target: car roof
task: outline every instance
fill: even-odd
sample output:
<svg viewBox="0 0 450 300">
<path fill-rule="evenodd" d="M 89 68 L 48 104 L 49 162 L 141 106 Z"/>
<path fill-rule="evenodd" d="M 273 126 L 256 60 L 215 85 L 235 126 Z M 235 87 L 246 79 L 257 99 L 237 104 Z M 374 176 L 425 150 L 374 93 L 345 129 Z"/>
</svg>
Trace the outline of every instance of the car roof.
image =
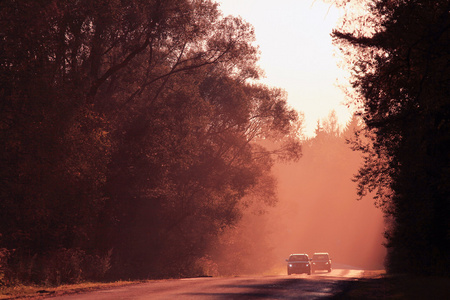
<svg viewBox="0 0 450 300">
<path fill-rule="evenodd" d="M 289 256 L 300 255 L 304 255 L 309 256 L 307 254 L 303 253 L 294 253 L 296 254 L 292 254 Z"/>
<path fill-rule="evenodd" d="M 314 255 L 328 255 L 328 253 L 326 252 L 317 252 L 319 253 L 314 253 Z"/>
</svg>

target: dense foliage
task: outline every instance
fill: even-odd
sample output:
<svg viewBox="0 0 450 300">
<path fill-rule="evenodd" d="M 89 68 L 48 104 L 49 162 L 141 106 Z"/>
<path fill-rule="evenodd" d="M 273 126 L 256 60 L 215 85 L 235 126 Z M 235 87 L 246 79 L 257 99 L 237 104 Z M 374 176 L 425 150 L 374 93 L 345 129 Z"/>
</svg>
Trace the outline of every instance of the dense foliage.
<svg viewBox="0 0 450 300">
<path fill-rule="evenodd" d="M 367 128 L 354 142 L 354 148 L 365 152 L 365 163 L 357 175 L 360 197 L 375 191 L 377 202 L 392 219 L 391 228 L 386 232 L 388 252 L 387 267 L 390 272 L 402 272 L 449 275 L 450 265 L 450 82 L 450 1 L 418 0 L 370 0 L 366 1 L 341 1 L 349 5 L 354 4 L 362 13 L 346 22 L 333 33 L 334 39 L 348 59 L 347 63 L 352 71 L 352 84 L 355 99 Z"/>
<path fill-rule="evenodd" d="M 208 245 L 222 229 L 235 223 L 246 205 L 241 199 L 252 192 L 260 205 L 271 205 L 276 200 L 270 189 L 257 189 L 270 181 L 270 170 L 274 159 L 296 159 L 300 156 L 298 140 L 298 114 L 287 106 L 285 92 L 254 83 L 262 73 L 257 66 L 258 54 L 252 27 L 240 18 L 222 16 L 215 3 L 207 0 L 121 0 L 117 1 L 87 0 L 21 1 L 8 0 L 0 2 L 0 142 L 3 148 L 0 157 L 0 283 L 23 281 L 56 283 L 103 278 L 140 278 L 193 275 Z M 259 145 L 261 140 L 272 140 L 278 147 L 269 149 Z"/>
</svg>

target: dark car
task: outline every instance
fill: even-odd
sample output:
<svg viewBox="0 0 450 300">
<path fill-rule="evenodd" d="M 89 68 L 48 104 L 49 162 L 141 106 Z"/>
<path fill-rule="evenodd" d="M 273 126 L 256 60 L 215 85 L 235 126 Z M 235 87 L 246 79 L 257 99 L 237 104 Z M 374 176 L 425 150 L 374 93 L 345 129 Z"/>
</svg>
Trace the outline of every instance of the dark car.
<svg viewBox="0 0 450 300">
<path fill-rule="evenodd" d="M 295 273 L 296 274 L 306 273 L 310 275 L 312 270 L 310 260 L 307 254 L 291 254 L 289 258 L 290 259 L 285 260 L 287 261 L 287 274 L 290 275 Z"/>
<path fill-rule="evenodd" d="M 332 268 L 331 263 L 331 259 L 329 255 L 330 254 L 323 252 L 325 253 L 314 253 L 313 257 L 312 258 L 312 270 L 313 272 L 317 270 L 326 270 L 329 272 L 331 272 Z"/>
</svg>

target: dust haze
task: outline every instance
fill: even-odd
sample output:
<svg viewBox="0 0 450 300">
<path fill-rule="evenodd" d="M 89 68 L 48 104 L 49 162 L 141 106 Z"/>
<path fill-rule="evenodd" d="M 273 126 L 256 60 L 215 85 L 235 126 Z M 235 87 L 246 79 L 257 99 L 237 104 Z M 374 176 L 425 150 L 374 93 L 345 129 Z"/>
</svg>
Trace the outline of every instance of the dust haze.
<svg viewBox="0 0 450 300">
<path fill-rule="evenodd" d="M 358 170 L 362 162 L 360 154 L 351 150 L 345 140 L 351 133 L 351 127 L 342 133 L 328 132 L 319 128 L 315 138 L 305 141 L 303 148 L 303 157 L 296 163 L 284 164 L 278 163 L 273 170 L 278 183 L 278 193 L 279 201 L 275 207 L 268 208 L 265 214 L 256 214 L 249 209 L 236 228 L 225 233 L 223 241 L 214 253 L 220 273 L 286 273 L 285 259 L 292 253 L 306 253 L 311 257 L 314 252 L 330 252 L 333 268 L 382 269 L 386 252 L 383 242 L 384 222 L 382 212 L 374 206 L 373 199 L 367 198 L 357 201 L 356 184 L 351 180 Z"/>
</svg>

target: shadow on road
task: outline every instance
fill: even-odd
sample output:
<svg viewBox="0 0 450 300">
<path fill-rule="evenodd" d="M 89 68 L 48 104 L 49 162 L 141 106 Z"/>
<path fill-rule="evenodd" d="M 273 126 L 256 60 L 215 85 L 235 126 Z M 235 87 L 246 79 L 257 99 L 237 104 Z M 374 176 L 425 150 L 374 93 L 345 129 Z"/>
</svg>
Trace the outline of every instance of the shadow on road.
<svg viewBox="0 0 450 300">
<path fill-rule="evenodd" d="M 326 279 L 322 277 L 320 280 L 315 280 L 311 277 L 307 278 L 294 278 L 280 279 L 275 279 L 266 283 L 254 282 L 230 284 L 215 285 L 214 292 L 209 291 L 184 294 L 187 296 L 200 298 L 227 299 L 256 299 L 260 298 L 269 299 L 313 299 L 330 297 L 336 292 L 336 288 L 341 284 L 337 281 L 332 279 Z"/>
<path fill-rule="evenodd" d="M 378 278 L 362 278 L 355 280 L 342 281 L 340 288 L 341 291 L 327 299 L 330 299 L 377 299 L 450 299 L 450 278 L 434 277 L 423 277 L 407 275 L 398 275 L 394 276 L 385 276 Z"/>
</svg>

